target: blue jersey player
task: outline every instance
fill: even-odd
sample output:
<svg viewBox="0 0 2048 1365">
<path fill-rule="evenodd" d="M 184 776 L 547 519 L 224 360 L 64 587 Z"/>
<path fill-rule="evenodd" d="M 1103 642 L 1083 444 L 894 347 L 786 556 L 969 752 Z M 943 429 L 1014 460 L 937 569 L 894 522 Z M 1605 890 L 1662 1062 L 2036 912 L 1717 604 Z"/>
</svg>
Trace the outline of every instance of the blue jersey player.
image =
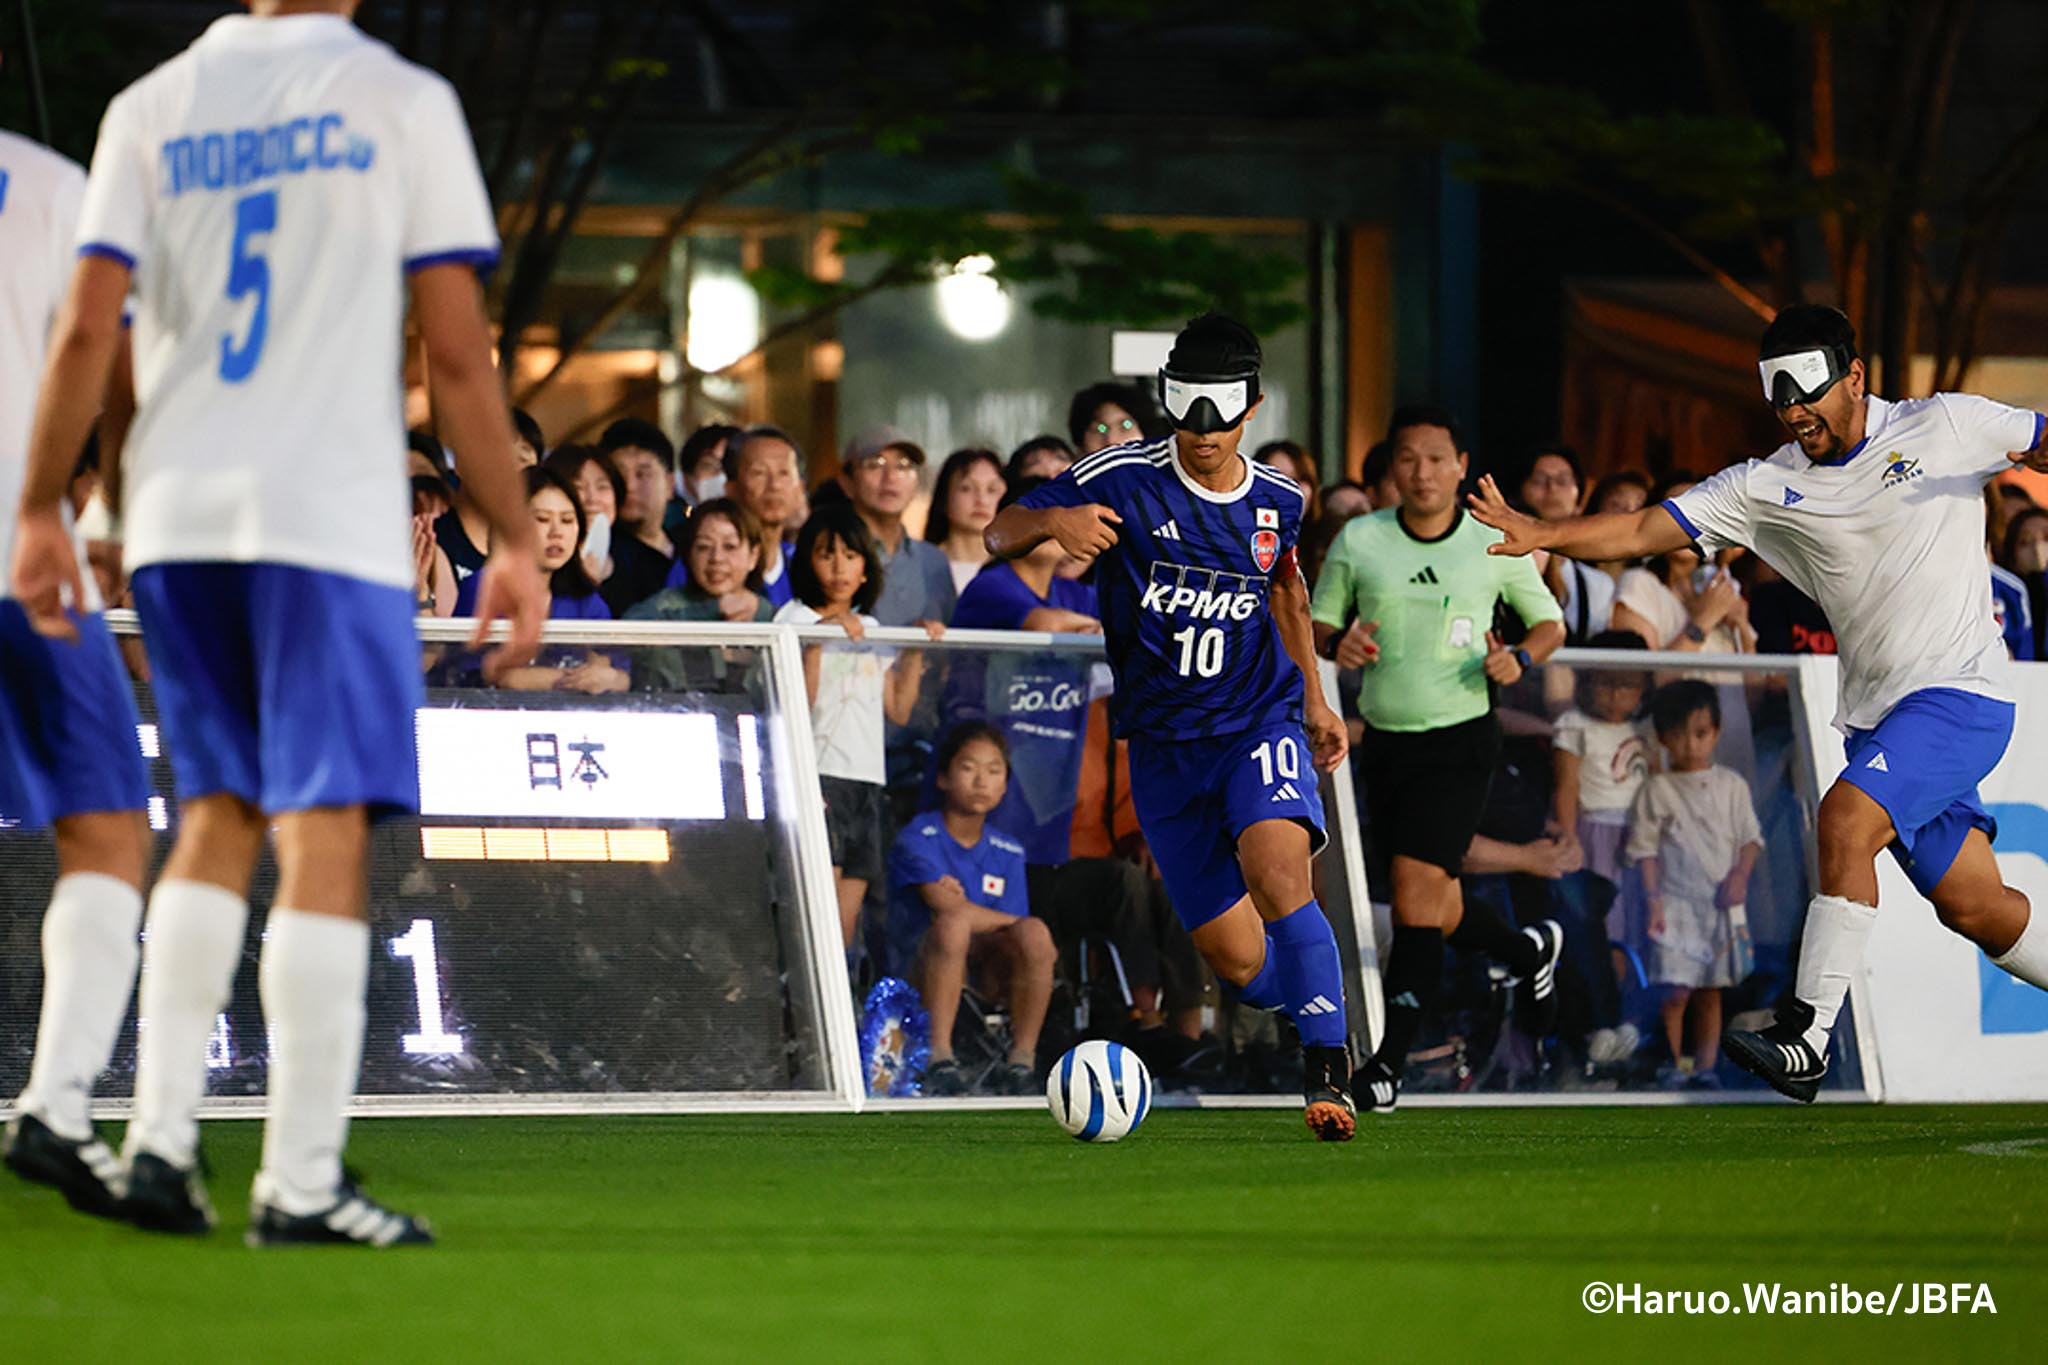
<svg viewBox="0 0 2048 1365">
<path fill-rule="evenodd" d="M 198 1107 L 205 1090 L 207 1040 L 242 959 L 251 875 L 267 836 L 277 855 L 279 886 L 264 929 L 258 981 L 269 1038 L 269 1106 L 247 1237 L 253 1244 L 342 1243 L 382 1247 L 431 1240 L 423 1221 L 381 1207 L 356 1188 L 340 1162 L 361 1051 L 369 951 L 366 866 L 369 818 L 417 805 L 413 715 L 422 698 L 406 525 L 405 443 L 397 381 L 408 291 L 429 362 L 435 407 L 494 532 L 477 615 L 514 617 L 513 661 L 531 655 L 547 600 L 513 462 L 513 431 L 491 357 L 477 269 L 497 256 L 495 223 L 453 88 L 353 28 L 354 0 L 250 0 L 251 15 L 219 18 L 195 44 L 118 95 L 107 110 L 80 211 L 79 262 L 49 350 L 22 495 L 12 579 L 24 612 L 44 632 L 70 630 L 63 597 L 81 589 L 57 506 L 119 343 L 122 302 L 133 284 L 136 417 L 124 449 L 123 542 L 180 804 L 178 840 L 150 897 L 137 1001 L 142 1025 L 121 1212 L 148 1229 L 198 1234 L 215 1221 L 198 1175 Z"/>
<path fill-rule="evenodd" d="M 1239 454 L 1245 421 L 1259 404 L 1260 343 L 1244 325 L 1212 312 L 1190 322 L 1178 336 L 1161 377 L 1161 395 L 1177 429 L 1169 437 L 1105 448 L 999 514 L 986 536 L 992 554 L 1009 559 L 1053 538 L 1071 555 L 1095 558 L 1101 617 L 1116 686 L 1111 710 L 1117 734 L 1130 740 L 1133 805 L 1177 912 L 1211 968 L 1249 1004 L 1287 1012 L 1301 1033 L 1306 1058 L 1305 1121 L 1322 1141 L 1347 1141 L 1355 1128 L 1340 957 L 1332 931 L 1313 895 L 1310 861 L 1326 841 L 1316 771 L 1334 768 L 1348 748 L 1343 722 L 1324 700 L 1316 673 L 1306 587 L 1294 561 L 1305 501 L 1294 481 Z"/>
</svg>

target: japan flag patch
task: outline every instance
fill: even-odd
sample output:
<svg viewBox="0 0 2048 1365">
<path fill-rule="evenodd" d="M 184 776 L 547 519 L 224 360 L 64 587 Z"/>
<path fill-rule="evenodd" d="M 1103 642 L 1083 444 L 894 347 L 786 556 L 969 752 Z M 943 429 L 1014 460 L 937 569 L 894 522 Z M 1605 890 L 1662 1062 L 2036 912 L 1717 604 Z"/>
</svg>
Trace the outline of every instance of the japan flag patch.
<svg viewBox="0 0 2048 1365">
<path fill-rule="evenodd" d="M 1257 530 L 1251 540 L 1251 548 L 1254 561 L 1261 572 L 1269 572 L 1278 558 L 1279 540 L 1277 532 L 1269 529 Z"/>
<path fill-rule="evenodd" d="M 1006 887 L 1006 879 L 1000 876 L 985 873 L 982 878 L 981 885 L 982 894 L 989 897 L 998 898 L 1003 895 Z"/>
<path fill-rule="evenodd" d="M 1255 508 L 1256 526 L 1261 529 L 1268 529 L 1277 530 L 1279 526 L 1279 513 L 1277 509 L 1269 508 Z"/>
</svg>

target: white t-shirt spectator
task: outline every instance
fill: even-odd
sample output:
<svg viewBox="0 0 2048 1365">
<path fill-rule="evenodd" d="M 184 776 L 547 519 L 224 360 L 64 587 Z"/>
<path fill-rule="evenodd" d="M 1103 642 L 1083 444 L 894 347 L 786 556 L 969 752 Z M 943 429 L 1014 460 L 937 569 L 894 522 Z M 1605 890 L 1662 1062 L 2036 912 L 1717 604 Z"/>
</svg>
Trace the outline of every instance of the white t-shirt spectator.
<svg viewBox="0 0 2048 1365">
<path fill-rule="evenodd" d="M 404 60 L 337 14 L 221 17 L 189 48 L 116 96 L 104 118 L 80 217 L 80 251 L 126 262 L 135 272 L 134 362 L 139 413 L 126 447 L 126 551 L 130 567 L 176 561 L 276 562 L 409 589 L 413 581 L 400 369 L 407 274 L 436 264 L 487 266 L 498 258 L 496 226 L 465 119 L 449 82 Z"/>
<path fill-rule="evenodd" d="M 1617 582 L 1604 571 L 1578 561 L 1565 558 L 1561 576 L 1566 591 L 1561 603 L 1564 614 L 1563 622 L 1572 643 L 1582 644 L 1596 634 L 1609 629 L 1617 590 Z"/>
<path fill-rule="evenodd" d="M 1644 568 L 1631 568 L 1623 573 L 1614 602 L 1630 609 L 1650 623 L 1660 638 L 1648 642 L 1652 649 L 1668 649 L 1679 639 L 1691 619 L 1683 600 L 1652 571 Z M 1746 652 L 1741 636 L 1724 621 L 1707 632 L 1702 652 L 1719 654 Z"/>
<path fill-rule="evenodd" d="M 1733 770 L 1718 765 L 1695 772 L 1672 772 L 1649 775 L 1638 791 L 1632 809 L 1627 855 L 1632 864 L 1653 856 L 1659 860 L 1659 889 L 1663 898 L 1699 908 L 1713 908 L 1720 885 L 1734 867 L 1737 855 L 1746 844 L 1763 842 L 1748 783 Z"/>
<path fill-rule="evenodd" d="M 1582 818 L 1605 824 L 1624 824 L 1636 793 L 1651 770 L 1652 738 L 1647 722 L 1612 722 L 1596 719 L 1575 708 L 1561 715 L 1555 724 L 1553 747 L 1580 757 L 1580 790 L 1579 805 Z"/>
<path fill-rule="evenodd" d="M 818 692 L 812 707 L 812 722 L 820 775 L 882 785 L 886 783 L 884 692 L 887 672 L 895 652 L 892 648 L 846 642 L 825 646 L 821 651 Z M 818 624 L 821 618 L 817 610 L 797 600 L 780 607 L 773 618 L 776 622 L 800 626 Z M 858 618 L 867 631 L 879 628 L 875 618 L 863 615 Z"/>
</svg>

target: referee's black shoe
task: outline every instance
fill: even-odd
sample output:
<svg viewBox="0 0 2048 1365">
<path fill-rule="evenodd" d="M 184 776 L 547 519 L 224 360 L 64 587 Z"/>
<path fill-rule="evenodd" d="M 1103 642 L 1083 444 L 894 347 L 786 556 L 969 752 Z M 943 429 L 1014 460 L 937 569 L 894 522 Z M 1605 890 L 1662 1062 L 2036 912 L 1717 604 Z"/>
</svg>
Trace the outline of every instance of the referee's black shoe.
<svg viewBox="0 0 2048 1365">
<path fill-rule="evenodd" d="M 1547 919 L 1521 930 L 1521 934 L 1535 943 L 1538 955 L 1537 966 L 1520 980 L 1517 990 L 1517 1017 L 1523 1031 L 1537 1038 L 1549 1037 L 1556 1032 L 1558 1011 L 1556 972 L 1563 945 L 1563 931 L 1556 919 Z"/>
<path fill-rule="evenodd" d="M 1402 1079 L 1384 1062 L 1376 1056 L 1363 1063 L 1354 1076 L 1353 1092 L 1357 1099 L 1363 1102 L 1372 1113 L 1391 1114 L 1397 1106 Z"/>
<path fill-rule="evenodd" d="M 55 1188 L 74 1209 L 97 1217 L 119 1217 L 119 1204 L 125 1184 L 120 1160 L 95 1133 L 83 1140 L 65 1139 L 34 1113 L 22 1113 L 7 1124 L 0 1155 L 6 1166 L 24 1179 Z"/>
<path fill-rule="evenodd" d="M 257 1199 L 252 1201 L 250 1224 L 244 1239 L 251 1248 L 299 1245 L 357 1245 L 378 1248 L 435 1244 L 431 1229 L 424 1219 L 387 1209 L 362 1193 L 352 1180 L 344 1179 L 338 1190 L 335 1203 L 324 1210 L 309 1215 L 293 1215 Z"/>
<path fill-rule="evenodd" d="M 1320 1142 L 1341 1142 L 1351 1140 L 1356 1128 L 1356 1108 L 1350 1092 L 1351 1068 L 1348 1049 L 1344 1047 L 1304 1046 L 1304 1122 Z"/>
<path fill-rule="evenodd" d="M 1723 1052 L 1741 1068 L 1764 1080 L 1782 1094 L 1802 1103 L 1812 1103 L 1828 1069 L 1824 1050 L 1818 1051 L 1804 1037 L 1815 1017 L 1811 1006 L 1795 999 L 1780 1005 L 1776 1023 L 1760 1031 L 1729 1030 L 1722 1039 Z"/>
<path fill-rule="evenodd" d="M 214 1228 L 216 1220 L 198 1165 L 182 1169 L 147 1151 L 136 1153 L 129 1161 L 125 1188 L 117 1216 L 146 1230 L 188 1236 L 204 1235 Z"/>
</svg>

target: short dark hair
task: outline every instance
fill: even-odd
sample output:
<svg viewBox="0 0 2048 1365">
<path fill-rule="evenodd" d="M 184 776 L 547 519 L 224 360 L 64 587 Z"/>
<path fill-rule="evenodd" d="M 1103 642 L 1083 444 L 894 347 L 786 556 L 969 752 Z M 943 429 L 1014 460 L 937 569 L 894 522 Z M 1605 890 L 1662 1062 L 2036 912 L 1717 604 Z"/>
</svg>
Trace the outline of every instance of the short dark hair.
<svg viewBox="0 0 2048 1365">
<path fill-rule="evenodd" d="M 1370 491 L 1389 476 L 1392 456 L 1392 444 L 1390 440 L 1383 440 L 1370 447 L 1362 462 L 1360 482 Z"/>
<path fill-rule="evenodd" d="M 1030 456 L 1041 450 L 1057 451 L 1069 466 L 1077 461 L 1078 455 L 1073 445 L 1059 436 L 1048 433 L 1032 437 L 1015 448 L 1009 456 L 1005 472 L 1006 478 L 1013 485 L 1020 476 L 1022 468 Z"/>
<path fill-rule="evenodd" d="M 573 489 L 575 482 L 586 465 L 596 464 L 612 487 L 616 507 L 622 506 L 626 497 L 623 477 L 609 454 L 595 446 L 584 444 L 565 444 L 548 454 L 542 461 L 542 466 L 554 472 Z"/>
<path fill-rule="evenodd" d="M 730 498 L 720 496 L 695 507 L 684 527 L 681 542 L 678 546 L 678 561 L 687 568 L 694 542 L 710 519 L 725 518 L 744 540 L 757 550 L 756 566 L 745 580 L 748 589 L 758 594 L 764 591 L 763 571 L 767 550 L 764 532 L 759 521 L 752 513 Z M 702 599 L 706 595 L 693 577 L 686 574 L 684 588 L 686 595 Z"/>
<path fill-rule="evenodd" d="M 1679 730 L 1699 711 L 1706 710 L 1716 730 L 1721 729 L 1722 719 L 1719 696 L 1714 686 L 1699 679 L 1684 679 L 1661 686 L 1650 698 L 1650 712 L 1655 730 L 1661 736 Z"/>
<path fill-rule="evenodd" d="M 956 726 L 942 740 L 935 753 L 935 773 L 944 774 L 967 745 L 979 739 L 994 744 L 1008 766 L 1011 756 L 1007 738 L 998 727 L 983 721 L 969 721 Z"/>
<path fill-rule="evenodd" d="M 629 447 L 645 450 L 656 456 L 665 469 L 673 472 L 675 465 L 675 449 L 668 437 L 654 424 L 638 418 L 621 418 L 610 424 L 600 437 L 599 446 L 610 455 Z"/>
<path fill-rule="evenodd" d="M 568 561 L 552 573 L 550 580 L 550 592 L 556 596 L 580 599 L 596 593 L 598 589 L 585 568 L 581 558 L 588 530 L 587 519 L 573 488 L 557 471 L 544 465 L 537 464 L 524 469 L 525 497 L 529 503 L 542 491 L 552 489 L 564 495 L 573 509 L 578 529 L 574 548 Z"/>
<path fill-rule="evenodd" d="M 1189 320 L 1177 335 L 1166 362 L 1166 368 L 1181 373 L 1195 375 L 1233 376 L 1256 373 L 1262 365 L 1262 349 L 1256 335 L 1243 323 L 1213 310 Z"/>
<path fill-rule="evenodd" d="M 1113 404 L 1121 408 L 1138 424 L 1139 430 L 1132 439 L 1143 439 L 1153 434 L 1146 424 L 1154 407 L 1140 387 L 1118 382 L 1101 382 L 1087 386 L 1075 393 L 1070 401 L 1067 422 L 1070 440 L 1078 447 L 1095 415 L 1103 406 Z"/>
<path fill-rule="evenodd" d="M 1584 473 L 1581 458 L 1573 447 L 1561 441 L 1548 441 L 1539 444 L 1532 449 L 1518 471 L 1515 482 L 1517 489 L 1532 476 L 1538 463 L 1545 458 L 1556 458 L 1565 461 L 1571 469 L 1576 482 L 1584 486 Z"/>
<path fill-rule="evenodd" d="M 510 408 L 511 421 L 517 435 L 535 451 L 536 460 L 547 457 L 549 450 L 543 431 L 536 420 L 522 408 L 514 406 Z"/>
<path fill-rule="evenodd" d="M 407 432 L 407 445 L 409 450 L 425 457 L 438 469 L 447 470 L 451 467 L 446 448 L 436 437 L 427 431 L 417 429 Z"/>
<path fill-rule="evenodd" d="M 811 561 L 818 544 L 830 540 L 861 554 L 865 565 L 865 580 L 856 591 L 851 604 L 856 613 L 870 613 L 882 589 L 884 566 L 872 534 L 851 503 L 843 500 L 816 507 L 801 529 L 788 567 L 793 597 L 816 609 L 825 604 L 825 594 Z"/>
<path fill-rule="evenodd" d="M 927 517 L 924 539 L 931 544 L 944 544 L 952 532 L 948 504 L 953 484 L 979 464 L 986 463 L 995 470 L 997 477 L 1007 485 L 1008 481 L 1002 457 L 992 450 L 980 447 L 967 447 L 953 451 L 941 466 L 935 480 Z"/>
<path fill-rule="evenodd" d="M 677 454 L 675 467 L 687 477 L 703 454 L 723 442 L 729 442 L 740 433 L 740 428 L 728 424 L 708 423 L 699 427 L 685 439 Z"/>
<path fill-rule="evenodd" d="M 1631 469 L 1609 472 L 1596 482 L 1584 506 L 1589 513 L 1597 514 L 1608 496 L 1619 487 L 1629 486 L 1638 488 L 1645 494 L 1646 504 L 1653 485 L 1648 476 L 1640 471 Z"/>
<path fill-rule="evenodd" d="M 1855 328 L 1847 316 L 1838 309 L 1824 304 L 1798 303 L 1781 310 L 1763 332 L 1759 346 L 1759 359 L 1767 359 L 1815 349 L 1838 349 L 1849 359 L 1857 356 Z"/>
<path fill-rule="evenodd" d="M 1590 708 L 1590 686 L 1596 681 L 1612 681 L 1621 676 L 1647 685 L 1650 676 L 1647 671 L 1634 671 L 1608 666 L 1578 668 L 1574 691 L 1575 699 L 1582 710 Z M 1595 633 L 1586 642 L 1586 647 L 1594 649 L 1648 651 L 1649 645 L 1636 631 L 1609 628 Z"/>
<path fill-rule="evenodd" d="M 1449 435 L 1455 449 L 1460 453 L 1466 453 L 1468 448 L 1457 420 L 1446 408 L 1432 404 L 1403 404 L 1396 408 L 1389 421 L 1387 440 L 1390 446 L 1402 431 L 1416 426 L 1434 426 L 1445 430 Z"/>
<path fill-rule="evenodd" d="M 728 480 L 738 480 L 741 460 L 747 446 L 753 441 L 772 439 L 788 444 L 795 455 L 800 479 L 806 462 L 801 446 L 783 429 L 770 424 L 758 424 L 738 431 L 727 440 L 723 457 L 723 468 Z"/>
</svg>

